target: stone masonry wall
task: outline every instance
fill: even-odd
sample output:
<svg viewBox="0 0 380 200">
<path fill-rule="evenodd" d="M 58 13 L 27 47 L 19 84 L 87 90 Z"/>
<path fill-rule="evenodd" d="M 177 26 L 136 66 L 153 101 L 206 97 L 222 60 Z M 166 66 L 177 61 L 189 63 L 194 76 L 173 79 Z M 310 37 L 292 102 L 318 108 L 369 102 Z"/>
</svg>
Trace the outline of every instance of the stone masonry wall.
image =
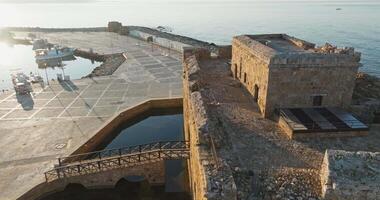
<svg viewBox="0 0 380 200">
<path fill-rule="evenodd" d="M 288 107 L 311 107 L 313 104 L 313 95 L 323 95 L 322 106 L 339 107 L 346 108 L 350 106 L 354 87 L 355 85 L 355 75 L 357 72 L 357 67 L 295 67 L 289 66 L 291 67 L 282 67 L 280 68 L 274 67 L 270 69 L 267 103 L 266 108 L 269 113 L 273 113 L 275 108 Z"/>
<path fill-rule="evenodd" d="M 266 109 L 267 95 L 269 70 L 267 61 L 261 59 L 252 54 L 250 50 L 238 40 L 234 39 L 233 41 L 232 54 L 231 69 L 233 76 L 240 80 L 243 86 L 255 97 L 255 84 L 258 88 L 258 104 L 260 108 L 262 114 L 265 116 L 267 112 Z M 246 79 L 246 81 L 243 80 Z"/>
<path fill-rule="evenodd" d="M 207 118 L 206 109 L 202 99 L 201 88 L 202 83 L 199 82 L 198 78 L 200 71 L 198 60 L 207 58 L 210 54 L 202 50 L 195 50 L 187 49 L 187 54 L 184 54 L 184 80 L 183 78 L 184 95 L 183 99 L 185 139 L 190 141 L 190 158 L 188 162 L 188 169 L 191 192 L 194 200 L 232 200 L 236 199 L 236 188 L 235 183 L 232 178 L 224 178 L 227 177 L 232 177 L 232 173 L 230 169 L 222 164 L 222 166 L 217 167 L 219 160 L 213 152 L 210 140 L 211 136 L 215 133 L 213 122 Z M 194 53 L 192 56 L 189 54 Z"/>
</svg>

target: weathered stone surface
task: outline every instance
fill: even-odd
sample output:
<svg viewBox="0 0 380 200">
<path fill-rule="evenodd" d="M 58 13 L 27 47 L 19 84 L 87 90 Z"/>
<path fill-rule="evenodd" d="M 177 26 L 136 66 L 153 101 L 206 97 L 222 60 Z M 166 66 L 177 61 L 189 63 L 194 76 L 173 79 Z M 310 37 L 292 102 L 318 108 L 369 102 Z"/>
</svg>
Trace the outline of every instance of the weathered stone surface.
<svg viewBox="0 0 380 200">
<path fill-rule="evenodd" d="M 334 150 L 327 150 L 325 154 L 324 160 L 322 165 L 321 174 L 322 196 L 327 200 L 333 199 L 336 200 L 355 200 L 359 199 L 368 200 L 374 200 L 380 198 L 380 152 L 373 153 L 369 152 L 353 152 Z"/>
</svg>

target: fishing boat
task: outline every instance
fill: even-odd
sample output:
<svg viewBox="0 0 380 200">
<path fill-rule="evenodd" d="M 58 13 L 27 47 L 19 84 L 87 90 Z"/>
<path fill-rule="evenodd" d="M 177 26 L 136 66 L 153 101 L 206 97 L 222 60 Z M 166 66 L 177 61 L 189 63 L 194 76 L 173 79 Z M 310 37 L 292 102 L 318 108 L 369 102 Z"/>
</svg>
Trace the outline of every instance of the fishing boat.
<svg viewBox="0 0 380 200">
<path fill-rule="evenodd" d="M 75 55 L 74 54 L 75 49 L 66 47 L 57 47 L 57 46 L 51 49 L 39 49 L 35 51 L 36 54 L 35 58 L 37 63 L 43 62 L 49 60 L 55 60 L 59 59 L 63 60 L 66 58 L 71 58 Z"/>
<path fill-rule="evenodd" d="M 17 94 L 30 94 L 28 93 L 32 92 L 32 88 L 30 79 L 28 76 L 21 72 L 19 72 L 11 75 L 12 79 L 12 82 L 15 90 Z"/>
</svg>

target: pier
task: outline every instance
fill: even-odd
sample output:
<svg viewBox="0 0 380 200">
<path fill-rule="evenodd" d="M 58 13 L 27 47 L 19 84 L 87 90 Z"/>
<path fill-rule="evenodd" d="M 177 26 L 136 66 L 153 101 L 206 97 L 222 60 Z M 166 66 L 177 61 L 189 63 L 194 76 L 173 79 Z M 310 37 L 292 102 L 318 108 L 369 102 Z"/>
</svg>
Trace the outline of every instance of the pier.
<svg viewBox="0 0 380 200">
<path fill-rule="evenodd" d="M 4 93 L 0 95 L 0 144 L 4 150 L 0 153 L 0 173 L 2 177 L 0 183 L 1 199 L 16 199 L 37 185 L 45 182 L 44 172 L 51 170 L 55 163 L 57 157 L 69 156 L 96 134 L 96 130 L 105 125 L 112 117 L 125 110 L 152 99 L 175 99 L 182 98 L 182 66 L 180 60 L 180 53 L 172 50 L 169 55 L 166 49 L 152 48 L 151 44 L 128 36 L 121 36 L 115 33 L 101 32 L 54 32 L 40 35 L 52 43 L 59 43 L 63 41 L 67 46 L 87 51 L 91 49 L 97 54 L 108 54 L 123 53 L 127 55 L 128 59 L 118 67 L 112 75 L 95 77 L 68 81 L 49 81 L 49 85 L 42 87 L 38 85 L 33 85 L 34 92 L 28 98 L 19 98 L 13 93 Z M 22 105 L 27 105 L 33 109 L 24 109 Z M 20 35 L 28 33 L 19 32 Z"/>
</svg>

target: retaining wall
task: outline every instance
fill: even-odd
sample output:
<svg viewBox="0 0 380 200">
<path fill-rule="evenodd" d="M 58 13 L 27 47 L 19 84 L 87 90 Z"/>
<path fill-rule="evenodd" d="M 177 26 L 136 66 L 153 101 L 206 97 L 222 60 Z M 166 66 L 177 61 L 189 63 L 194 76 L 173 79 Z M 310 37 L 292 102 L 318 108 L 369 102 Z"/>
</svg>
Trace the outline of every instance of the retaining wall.
<svg viewBox="0 0 380 200">
<path fill-rule="evenodd" d="M 178 52 L 182 52 L 182 49 L 185 47 L 191 47 L 191 45 L 186 44 L 168 39 L 157 36 L 153 34 L 146 33 L 138 30 L 130 30 L 129 33 L 130 36 L 147 41 L 150 36 L 153 40 L 153 44 L 154 43 L 160 46 L 178 51 Z"/>
</svg>

